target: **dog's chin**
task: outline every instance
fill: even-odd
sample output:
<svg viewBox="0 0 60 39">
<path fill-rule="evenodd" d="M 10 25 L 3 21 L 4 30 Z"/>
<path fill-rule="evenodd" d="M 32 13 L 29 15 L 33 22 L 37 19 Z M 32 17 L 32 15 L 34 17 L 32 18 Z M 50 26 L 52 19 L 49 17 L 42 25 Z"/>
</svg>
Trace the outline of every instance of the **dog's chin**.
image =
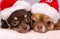
<svg viewBox="0 0 60 39">
<path fill-rule="evenodd" d="M 20 28 L 19 32 L 22 33 L 26 33 L 30 31 L 30 26 L 20 26 Z"/>
</svg>

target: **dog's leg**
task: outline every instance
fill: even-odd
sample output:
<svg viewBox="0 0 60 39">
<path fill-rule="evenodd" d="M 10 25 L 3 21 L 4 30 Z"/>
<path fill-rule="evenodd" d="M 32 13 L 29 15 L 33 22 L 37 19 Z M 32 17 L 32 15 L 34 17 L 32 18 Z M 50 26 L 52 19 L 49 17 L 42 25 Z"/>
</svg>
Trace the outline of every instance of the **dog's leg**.
<svg viewBox="0 0 60 39">
<path fill-rule="evenodd" d="M 60 18 L 57 23 L 55 25 L 54 30 L 60 30 Z"/>
</svg>

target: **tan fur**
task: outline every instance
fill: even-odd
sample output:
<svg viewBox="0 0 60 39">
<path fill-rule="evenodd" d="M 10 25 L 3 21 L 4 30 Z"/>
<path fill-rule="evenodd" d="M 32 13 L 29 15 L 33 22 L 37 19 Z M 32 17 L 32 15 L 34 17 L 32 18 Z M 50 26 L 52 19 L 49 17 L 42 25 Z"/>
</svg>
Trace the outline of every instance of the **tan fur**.
<svg viewBox="0 0 60 39">
<path fill-rule="evenodd" d="M 55 25 L 54 30 L 60 30 L 60 18 L 57 23 Z"/>
<path fill-rule="evenodd" d="M 35 14 L 32 14 L 31 19 L 36 21 L 38 23 L 34 24 L 32 22 L 32 26 L 34 30 L 35 28 L 35 26 L 40 23 L 41 24 L 45 26 L 47 30 L 47 31 L 52 30 L 53 30 L 54 26 L 54 24 L 52 20 L 53 19 L 51 19 L 47 16 L 43 14 L 37 14 L 39 13 Z M 51 24 L 49 25 L 46 24 L 47 21 L 51 21 Z M 42 31 L 37 31 L 40 32 Z M 49 26 L 49 27 L 48 28 L 48 26 Z"/>
</svg>

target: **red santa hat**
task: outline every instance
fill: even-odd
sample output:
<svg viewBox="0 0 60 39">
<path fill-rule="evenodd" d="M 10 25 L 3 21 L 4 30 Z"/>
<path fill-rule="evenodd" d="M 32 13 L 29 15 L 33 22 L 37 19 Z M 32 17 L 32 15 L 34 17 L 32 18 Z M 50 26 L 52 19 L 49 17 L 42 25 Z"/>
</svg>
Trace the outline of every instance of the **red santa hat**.
<svg viewBox="0 0 60 39">
<path fill-rule="evenodd" d="M 11 0 L 13 1 L 9 0 L 2 0 L 1 3 L 1 10 L 2 10 L 8 7 L 10 7 L 18 0 Z"/>
<path fill-rule="evenodd" d="M 45 3 L 37 3 L 33 5 L 32 6 L 31 12 L 34 14 L 41 13 L 39 14 L 44 14 L 48 16 L 52 19 L 54 23 L 58 23 L 57 22 L 59 18 L 59 15 L 57 11 L 54 7 L 52 7 L 49 5 Z"/>
<path fill-rule="evenodd" d="M 0 12 L 1 10 L 1 0 L 0 1 Z"/>
<path fill-rule="evenodd" d="M 9 3 L 6 4 L 7 7 L 5 8 L 4 7 L 2 8 L 3 10 L 1 11 L 1 17 L 3 20 L 7 20 L 8 18 L 12 14 L 12 12 L 16 11 L 16 10 L 25 9 L 26 11 L 30 11 L 31 8 L 30 4 L 27 2 L 26 1 L 16 1 L 16 0 L 13 1 L 12 2 L 10 2 L 12 0 L 8 1 Z M 12 5 L 9 4 L 11 3 Z M 9 8 L 8 6 L 10 6 Z M 5 6 L 4 4 L 2 6 L 4 5 Z M 3 8 L 4 8 L 4 9 Z"/>
<path fill-rule="evenodd" d="M 50 5 L 52 7 L 54 7 L 58 12 L 59 10 L 58 0 L 40 0 L 39 3 L 46 3 Z"/>
</svg>

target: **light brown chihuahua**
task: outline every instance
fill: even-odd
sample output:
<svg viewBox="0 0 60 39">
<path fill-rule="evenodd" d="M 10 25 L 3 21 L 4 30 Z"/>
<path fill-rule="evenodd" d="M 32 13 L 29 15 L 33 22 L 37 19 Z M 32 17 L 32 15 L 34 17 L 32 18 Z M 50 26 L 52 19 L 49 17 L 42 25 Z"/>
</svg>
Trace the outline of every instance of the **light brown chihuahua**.
<svg viewBox="0 0 60 39">
<path fill-rule="evenodd" d="M 53 30 L 54 26 L 54 24 L 52 20 L 53 19 L 51 19 L 47 16 L 43 14 L 32 14 L 31 18 L 32 20 L 32 29 L 37 32 L 42 32 L 43 33 L 50 30 Z"/>
</svg>

